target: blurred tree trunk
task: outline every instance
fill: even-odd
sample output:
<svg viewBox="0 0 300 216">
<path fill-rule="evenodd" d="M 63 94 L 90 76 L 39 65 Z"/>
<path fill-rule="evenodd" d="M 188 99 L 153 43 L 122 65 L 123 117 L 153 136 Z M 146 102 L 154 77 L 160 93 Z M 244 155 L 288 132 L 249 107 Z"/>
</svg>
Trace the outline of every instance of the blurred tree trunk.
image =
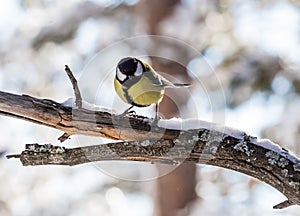
<svg viewBox="0 0 300 216">
<path fill-rule="evenodd" d="M 195 185 L 196 187 L 196 168 L 194 164 L 182 164 L 170 173 L 163 174 L 167 167 L 163 165 L 156 165 L 161 177 L 157 178 L 157 185 L 155 197 L 155 204 L 154 216 L 169 216 L 178 215 L 178 210 L 183 209 L 191 201 L 196 198 Z M 180 2 L 180 0 L 145 0 L 140 2 L 137 9 L 141 18 L 143 18 L 148 28 L 148 33 L 152 35 L 159 35 L 160 29 L 160 22 L 172 14 L 173 10 Z M 187 101 L 187 97 L 180 97 L 177 90 L 167 89 L 165 96 L 159 106 L 159 112 L 166 119 L 174 117 L 178 117 L 178 111 L 181 106 L 184 106 Z M 186 68 L 175 62 L 163 62 L 159 59 L 155 57 L 151 59 L 154 68 L 165 73 L 174 75 L 174 73 L 179 74 L 182 76 L 187 76 Z M 175 95 L 177 100 L 174 102 L 171 95 Z M 186 215 L 187 211 L 182 214 Z"/>
<path fill-rule="evenodd" d="M 162 165 L 157 165 L 158 170 L 161 177 L 157 178 L 157 184 L 155 205 L 155 209 L 154 216 L 170 216 L 177 215 L 177 211 L 183 208 L 191 201 L 196 198 L 195 185 L 196 187 L 196 168 L 195 164 L 182 164 L 166 175 L 163 174 L 166 167 Z M 167 89 L 165 96 L 159 106 L 159 111 L 164 118 L 181 117 L 177 114 L 180 107 L 185 105 L 187 98 L 182 96 L 175 92 L 177 90 Z M 170 74 L 175 71 L 187 74 L 185 68 L 174 62 L 169 63 L 171 64 L 161 64 L 158 59 L 153 58 L 152 62 L 154 67 L 165 73 Z M 169 95 L 176 95 L 176 104 Z M 186 215 L 188 213 L 186 211 L 182 214 Z"/>
</svg>

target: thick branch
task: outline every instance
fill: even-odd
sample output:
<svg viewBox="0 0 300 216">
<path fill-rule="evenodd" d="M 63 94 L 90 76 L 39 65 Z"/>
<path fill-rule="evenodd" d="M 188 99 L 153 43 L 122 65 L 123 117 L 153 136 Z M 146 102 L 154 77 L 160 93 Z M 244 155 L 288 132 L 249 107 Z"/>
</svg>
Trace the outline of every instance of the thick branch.
<svg viewBox="0 0 300 216">
<path fill-rule="evenodd" d="M 152 127 L 148 124 L 151 120 L 143 116 L 122 117 L 108 113 L 107 111 L 94 111 L 69 107 L 51 100 L 35 98 L 27 95 L 17 95 L 0 91 L 0 114 L 22 119 L 54 128 L 58 129 L 69 135 L 77 134 L 97 136 L 119 140 L 130 140 L 153 139 L 172 139 L 178 135 L 178 131 L 174 130 L 168 130 L 157 127 Z"/>
<path fill-rule="evenodd" d="M 300 161 L 286 150 L 266 140 L 259 140 L 242 132 L 227 128 L 220 128 L 215 125 L 200 124 L 198 129 L 183 130 L 167 129 L 149 124 L 150 119 L 141 116 L 121 117 L 111 114 L 106 111 L 92 111 L 84 109 L 73 109 L 51 100 L 44 100 L 25 95 L 21 96 L 8 93 L 0 92 L 0 114 L 23 119 L 36 123 L 59 129 L 68 134 L 82 134 L 106 137 L 114 139 L 135 140 L 130 142 L 113 143 L 79 148 L 69 149 L 47 145 L 30 144 L 20 155 L 13 155 L 9 157 L 19 157 L 24 165 L 44 165 L 48 164 L 67 165 L 75 165 L 93 161 L 112 160 L 123 160 L 146 161 L 161 163 L 176 164 L 183 162 L 204 163 L 234 170 L 256 178 L 272 186 L 284 194 L 289 199 L 275 207 L 281 208 L 300 203 Z"/>
<path fill-rule="evenodd" d="M 59 146 L 31 144 L 26 144 L 26 150 L 19 155 L 13 155 L 10 157 L 19 157 L 24 166 L 56 164 L 57 165 L 69 165 L 69 166 L 96 161 L 115 160 L 146 161 L 154 163 L 177 164 L 184 162 L 190 162 L 202 164 L 209 164 L 234 170 L 256 178 L 274 187 L 285 195 L 288 199 L 288 201 L 283 202 L 284 206 L 280 205 L 276 206 L 280 208 L 295 204 L 300 204 L 300 164 L 299 160 L 292 156 L 285 150 L 280 151 L 268 149 L 266 143 L 268 141 L 257 142 L 256 138 L 250 137 L 244 134 L 242 139 L 237 138 L 217 131 L 210 131 L 206 129 L 200 129 L 191 131 L 183 132 L 175 140 L 149 140 L 113 143 L 91 146 L 68 149 Z"/>
</svg>

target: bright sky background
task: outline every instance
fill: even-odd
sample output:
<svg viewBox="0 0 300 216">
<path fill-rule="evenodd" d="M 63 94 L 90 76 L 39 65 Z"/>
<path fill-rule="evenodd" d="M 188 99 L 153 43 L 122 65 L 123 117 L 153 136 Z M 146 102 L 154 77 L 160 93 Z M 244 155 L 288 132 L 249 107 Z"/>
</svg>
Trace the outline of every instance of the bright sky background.
<svg viewBox="0 0 300 216">
<path fill-rule="evenodd" d="M 129 194 L 112 178 L 102 173 L 96 172 L 93 166 L 83 166 L 75 169 L 51 167 L 44 168 L 23 168 L 18 162 L 4 161 L 0 173 L 0 177 L 9 185 L 1 188 L 0 200 L 6 198 L 14 210 L 13 215 L 27 214 L 33 208 L 30 204 L 35 203 L 40 209 L 47 208 L 57 208 L 57 201 L 58 197 L 71 200 L 73 205 L 79 204 L 82 194 L 91 193 L 93 197 L 86 199 L 86 206 L 80 209 L 75 209 L 72 215 L 85 215 L 85 209 L 89 209 L 91 214 L 99 213 L 100 210 L 106 213 L 105 206 L 95 202 L 101 200 L 110 210 L 111 215 L 125 215 L 129 212 L 133 215 L 151 215 L 153 208 L 153 203 L 149 195 L 140 193 L 133 193 Z M 291 67 L 295 64 L 300 64 L 300 41 L 299 36 L 300 14 L 298 9 L 284 1 L 269 6 L 262 10 L 257 6 L 257 1 L 244 1 L 240 0 L 232 10 L 233 17 L 235 21 L 234 30 L 235 35 L 242 43 L 259 47 L 270 53 L 279 55 L 291 62 Z M 253 95 L 252 98 L 234 110 L 226 109 L 225 118 L 225 125 L 234 127 L 248 132 L 253 135 L 260 136 L 263 129 L 280 121 L 284 114 L 286 101 L 281 95 L 291 87 L 290 83 L 285 78 L 279 77 L 273 83 L 275 94 L 266 101 L 263 94 L 258 93 Z M 221 206 L 228 203 L 247 206 L 239 206 L 234 210 L 229 210 L 230 205 L 221 207 L 234 215 L 240 215 L 243 209 L 251 207 L 254 212 L 256 206 L 270 214 L 270 206 L 264 204 L 265 200 L 275 202 L 282 201 L 283 197 L 273 189 L 261 184 L 250 194 L 245 188 L 247 183 L 241 183 L 245 176 L 235 173 L 222 176 L 226 181 L 233 182 L 228 197 L 223 197 L 221 192 L 208 178 L 214 175 L 215 168 L 206 166 L 201 170 L 204 177 L 201 182 L 203 187 L 198 186 L 197 193 L 203 195 L 210 194 L 202 204 Z M 10 0 L 8 1 L 0 1 L 0 52 L 10 53 L 6 49 L 14 34 L 20 26 L 26 29 L 28 39 L 36 34 L 35 27 L 46 20 L 42 11 L 35 9 L 25 12 L 36 15 L 29 18 L 20 5 L 19 0 Z M 22 149 L 22 143 L 35 141 L 40 142 L 51 142 L 61 134 L 59 132 L 18 120 L 7 118 L 1 118 L 1 126 L 6 137 L 2 137 L 1 143 L 7 144 L 11 142 L 10 138 L 14 137 L 18 145 L 5 148 L 14 151 Z M 95 44 L 101 31 L 98 27 L 99 23 L 93 19 L 87 19 L 79 28 L 73 43 L 80 54 L 85 55 L 95 48 Z M 23 82 L 15 81 L 16 71 L 31 69 L 31 65 L 25 63 L 20 65 L 9 64 L 4 68 L 0 68 L 0 82 L 1 90 L 10 90 L 19 93 Z M 62 69 L 66 59 L 74 62 L 80 58 L 70 50 L 57 49 L 47 52 L 40 52 L 39 55 L 51 56 L 53 63 L 53 69 Z M 71 95 L 72 91 L 64 76 L 58 76 L 51 80 L 51 85 L 61 90 L 58 94 L 59 100 Z M 25 72 L 18 75 L 20 80 L 30 79 L 33 83 L 32 88 L 41 83 L 45 85 L 45 92 L 40 92 L 43 98 L 47 97 L 47 83 L 40 80 L 38 68 L 34 68 L 33 73 Z M 210 121 L 212 117 L 212 112 L 209 108 L 209 100 L 202 99 L 199 106 L 206 104 L 199 111 L 198 115 L 202 119 Z M 219 52 L 212 49 L 205 55 L 212 66 L 217 66 L 224 57 Z M 106 189 L 103 197 L 96 193 L 107 182 L 114 182 L 117 186 Z M 106 0 L 92 0 L 104 5 L 119 2 Z M 13 130 L 8 129 L 13 127 L 24 132 L 24 136 L 17 136 Z M 99 22 L 106 29 L 111 28 L 109 22 L 104 19 Z M 105 43 L 111 41 L 111 34 L 103 35 L 102 42 Z M 31 180 L 35 178 L 39 179 L 32 192 Z M 107 91 L 107 97 L 102 101 L 107 105 L 110 99 L 110 91 Z M 249 203 L 243 203 L 248 197 L 256 197 Z M 40 193 L 49 194 L 44 199 L 40 199 Z M 138 0 L 127 0 L 128 5 L 133 4 Z M 210 68 L 206 68 L 206 72 L 203 76 L 211 74 Z M 184 0 L 187 5 L 196 0 Z M 199 66 L 203 71 L 203 63 L 195 66 L 195 70 Z M 65 208 L 67 203 L 62 202 L 60 207 Z M 16 42 L 16 49 L 23 49 Z M 60 4 L 72 4 L 72 0 Z M 73 196 L 75 188 L 78 196 Z M 278 216 L 286 214 L 279 211 Z M 17 60 L 22 62 L 22 55 Z M 141 173 L 146 171 L 139 167 Z M 200 96 L 206 97 L 201 91 Z M 12 175 L 12 179 L 5 179 Z M 77 140 L 73 139 L 71 145 Z M 21 179 L 25 184 L 20 184 Z M 7 86 L 10 82 L 12 86 Z M 76 71 L 77 75 L 81 72 Z M 219 195 L 217 199 L 215 194 Z"/>
</svg>

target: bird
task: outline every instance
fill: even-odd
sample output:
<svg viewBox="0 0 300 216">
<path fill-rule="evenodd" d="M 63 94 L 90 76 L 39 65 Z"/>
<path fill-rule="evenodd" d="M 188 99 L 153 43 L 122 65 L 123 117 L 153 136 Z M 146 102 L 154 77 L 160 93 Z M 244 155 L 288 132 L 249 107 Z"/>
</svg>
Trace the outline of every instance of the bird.
<svg viewBox="0 0 300 216">
<path fill-rule="evenodd" d="M 134 57 L 125 57 L 120 60 L 117 65 L 116 70 L 116 74 L 114 80 L 114 87 L 117 94 L 124 102 L 132 105 L 120 115 L 126 115 L 134 106 L 139 107 L 147 107 L 151 105 L 155 104 L 155 121 L 158 121 L 158 103 L 162 100 L 164 93 L 165 88 L 175 88 L 188 87 L 192 84 L 180 83 L 173 83 L 165 78 L 161 75 L 156 72 L 149 64 L 141 60 Z"/>
</svg>

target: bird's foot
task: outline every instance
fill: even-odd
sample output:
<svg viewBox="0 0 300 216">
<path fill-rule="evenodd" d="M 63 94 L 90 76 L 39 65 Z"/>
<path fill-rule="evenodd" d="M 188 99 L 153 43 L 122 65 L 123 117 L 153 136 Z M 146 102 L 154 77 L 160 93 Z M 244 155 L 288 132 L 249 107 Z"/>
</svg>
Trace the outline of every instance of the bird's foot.
<svg viewBox="0 0 300 216">
<path fill-rule="evenodd" d="M 126 111 L 125 115 L 132 116 L 136 115 L 136 111 L 132 110 L 127 112 Z"/>
<path fill-rule="evenodd" d="M 135 115 L 137 113 L 133 110 L 130 110 L 134 107 L 132 106 L 130 107 L 124 111 L 124 112 L 119 115 L 120 117 L 124 117 L 128 115 L 129 116 Z"/>
</svg>

